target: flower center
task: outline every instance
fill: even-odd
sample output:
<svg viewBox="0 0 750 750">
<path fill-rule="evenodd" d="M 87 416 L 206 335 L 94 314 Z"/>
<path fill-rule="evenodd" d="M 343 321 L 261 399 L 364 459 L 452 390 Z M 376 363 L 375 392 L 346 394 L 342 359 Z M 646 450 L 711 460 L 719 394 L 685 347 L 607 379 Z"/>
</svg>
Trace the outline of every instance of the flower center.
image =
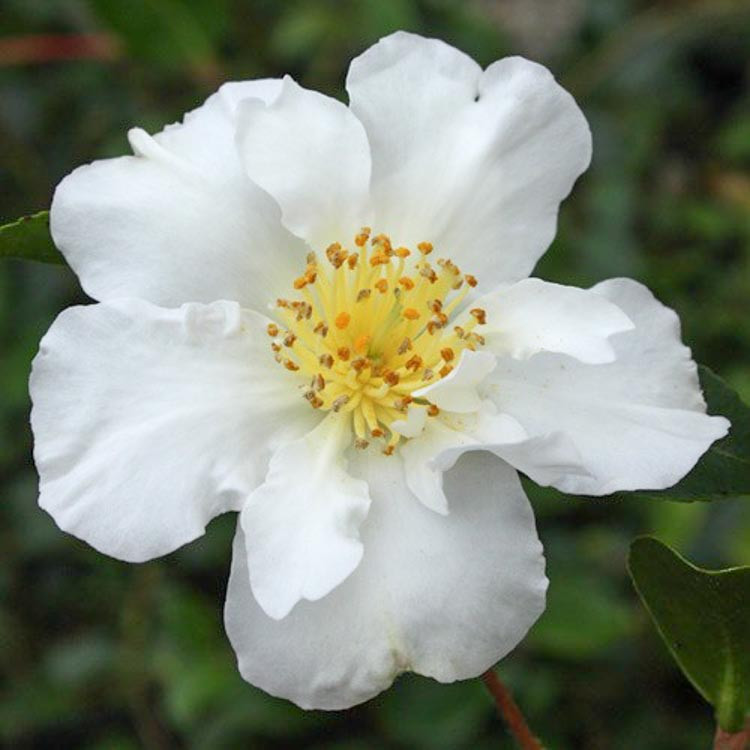
<svg viewBox="0 0 750 750">
<path fill-rule="evenodd" d="M 485 312 L 477 307 L 465 312 L 462 326 L 452 324 L 469 289 L 478 283 L 471 274 L 463 274 L 453 261 L 439 258 L 434 267 L 427 259 L 434 247 L 426 241 L 417 245 L 418 254 L 404 247 L 393 248 L 390 239 L 383 233 L 370 238 L 371 230 L 365 226 L 353 241 L 357 249 L 349 252 L 336 242 L 325 250 L 326 263 L 321 264 L 315 252 L 308 255 L 306 271 L 292 284 L 302 298 L 277 300 L 279 324 L 272 323 L 267 326 L 276 360 L 289 370 L 309 374 L 311 381 L 303 396 L 314 409 L 350 413 L 356 448 L 366 448 L 372 439 L 383 440 L 385 454 L 390 456 L 403 435 L 397 430 L 409 417 L 410 410 L 424 410 L 427 416 L 435 417 L 440 410 L 426 398 L 412 396 L 414 392 L 450 374 L 461 351 L 485 344 L 482 336 L 472 330 L 485 322 Z"/>
</svg>

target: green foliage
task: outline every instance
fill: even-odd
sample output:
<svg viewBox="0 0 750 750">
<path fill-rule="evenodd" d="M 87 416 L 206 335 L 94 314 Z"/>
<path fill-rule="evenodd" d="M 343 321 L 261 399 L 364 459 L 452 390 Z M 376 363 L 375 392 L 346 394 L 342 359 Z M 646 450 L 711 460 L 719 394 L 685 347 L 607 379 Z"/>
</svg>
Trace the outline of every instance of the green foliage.
<svg viewBox="0 0 750 750">
<path fill-rule="evenodd" d="M 629 562 L 629 570 L 637 590 L 669 650 L 686 676 L 703 697 L 714 706 L 719 727 L 729 732 L 740 732 L 750 711 L 750 567 L 740 567 L 726 570 L 708 571 L 696 567 L 654 538 L 644 537 L 633 542 Z"/>
<path fill-rule="evenodd" d="M 49 211 L 41 211 L 35 214 L 22 217 L 8 224 L 0 225 L 0 257 L 39 261 L 47 263 L 64 264 L 64 260 L 52 241 L 49 229 Z"/>
</svg>

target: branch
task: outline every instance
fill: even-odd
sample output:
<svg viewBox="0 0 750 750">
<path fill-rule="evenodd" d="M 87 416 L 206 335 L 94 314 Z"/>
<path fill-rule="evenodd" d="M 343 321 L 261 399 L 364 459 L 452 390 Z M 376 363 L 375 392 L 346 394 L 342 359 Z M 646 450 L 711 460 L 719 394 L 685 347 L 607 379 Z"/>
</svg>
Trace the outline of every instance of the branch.
<svg viewBox="0 0 750 750">
<path fill-rule="evenodd" d="M 542 745 L 529 728 L 518 706 L 507 688 L 498 677 L 494 670 L 488 670 L 481 678 L 494 700 L 500 714 L 521 750 L 543 750 Z M 726 750 L 735 750 L 733 747 Z"/>
</svg>

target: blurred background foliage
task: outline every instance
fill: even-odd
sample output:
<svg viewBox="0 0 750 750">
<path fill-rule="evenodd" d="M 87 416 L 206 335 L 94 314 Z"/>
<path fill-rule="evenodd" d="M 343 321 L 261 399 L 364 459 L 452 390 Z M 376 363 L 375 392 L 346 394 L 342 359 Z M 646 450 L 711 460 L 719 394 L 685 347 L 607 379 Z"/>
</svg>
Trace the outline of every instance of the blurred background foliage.
<svg viewBox="0 0 750 750">
<path fill-rule="evenodd" d="M 546 63 L 582 104 L 594 131 L 594 163 L 563 208 L 559 235 L 537 272 L 550 280 L 585 285 L 619 274 L 641 279 L 682 316 L 684 335 L 699 360 L 721 373 L 750 401 L 750 6 L 747 0 L 463 0 L 287 0 L 0 0 L 0 222 L 47 207 L 56 181 L 81 162 L 126 152 L 125 131 L 136 123 L 154 132 L 196 106 L 223 80 L 293 74 L 302 84 L 342 97 L 347 60 L 397 27 L 444 38 L 486 64 L 506 54 L 522 54 Z M 234 518 L 217 518 L 203 539 L 161 561 L 135 567 L 109 560 L 59 530 L 38 507 L 28 424 L 27 374 L 40 337 L 63 306 L 86 301 L 70 270 L 9 261 L 0 268 L 0 745 L 12 748 L 82 748 L 86 750 L 256 748 L 492 748 L 512 746 L 479 682 L 443 686 L 412 676 L 369 704 L 341 714 L 307 713 L 247 686 L 238 675 L 220 620 Z M 740 499 L 710 505 L 549 499 L 532 491 L 551 580 L 548 609 L 523 645 L 499 666 L 532 724 L 550 748 L 687 750 L 707 748 L 712 734 L 712 714 L 672 666 L 625 576 L 627 542 L 638 533 L 653 533 L 706 567 L 750 563 L 750 504 Z"/>
</svg>

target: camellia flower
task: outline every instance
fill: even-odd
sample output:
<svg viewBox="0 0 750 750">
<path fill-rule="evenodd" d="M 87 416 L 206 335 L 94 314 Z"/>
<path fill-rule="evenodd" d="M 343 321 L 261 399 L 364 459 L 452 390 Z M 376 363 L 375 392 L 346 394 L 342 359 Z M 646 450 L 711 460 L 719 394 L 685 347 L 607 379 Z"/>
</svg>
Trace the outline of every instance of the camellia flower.
<svg viewBox="0 0 750 750">
<path fill-rule="evenodd" d="M 680 342 L 678 318 L 635 281 L 616 278 L 586 290 L 526 278 L 554 236 L 558 205 L 590 161 L 590 133 L 580 109 L 545 68 L 520 58 L 502 59 L 483 72 L 468 56 L 441 42 L 397 32 L 354 59 L 347 78 L 350 106 L 302 88 L 290 78 L 226 84 L 201 107 L 154 136 L 134 128 L 128 135 L 135 155 L 96 162 L 73 171 L 57 188 L 50 217 L 54 239 L 96 304 L 64 310 L 43 340 L 30 377 L 41 504 L 62 528 L 117 559 L 140 561 L 163 555 L 200 536 L 210 518 L 227 511 L 240 511 L 226 605 L 226 627 L 246 680 L 304 707 L 342 708 L 374 696 L 407 669 L 445 682 L 480 675 L 514 647 L 543 610 L 547 578 L 532 513 L 515 470 L 569 493 L 591 495 L 673 485 L 728 428 L 726 419 L 707 416 L 690 351 Z"/>
</svg>

